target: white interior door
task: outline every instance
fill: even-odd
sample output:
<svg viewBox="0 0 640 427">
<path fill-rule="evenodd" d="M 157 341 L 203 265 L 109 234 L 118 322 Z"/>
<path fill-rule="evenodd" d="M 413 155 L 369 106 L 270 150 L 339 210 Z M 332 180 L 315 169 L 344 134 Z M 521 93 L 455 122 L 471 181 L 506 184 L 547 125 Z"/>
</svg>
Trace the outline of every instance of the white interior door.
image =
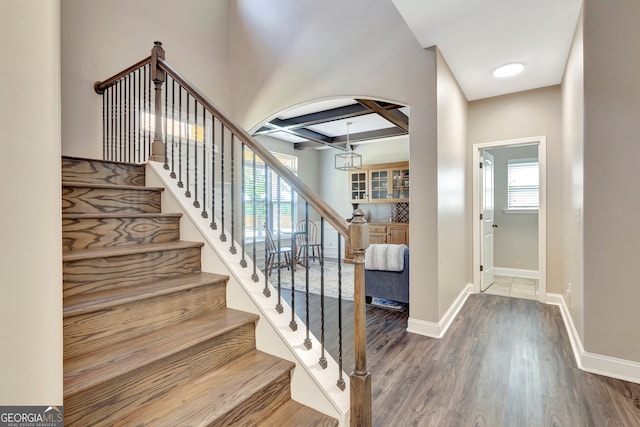
<svg viewBox="0 0 640 427">
<path fill-rule="evenodd" d="M 494 160 L 493 155 L 483 150 L 481 153 L 482 171 L 481 190 L 481 211 L 482 215 L 481 224 L 481 269 L 480 290 L 484 292 L 494 281 L 494 181 Z"/>
</svg>

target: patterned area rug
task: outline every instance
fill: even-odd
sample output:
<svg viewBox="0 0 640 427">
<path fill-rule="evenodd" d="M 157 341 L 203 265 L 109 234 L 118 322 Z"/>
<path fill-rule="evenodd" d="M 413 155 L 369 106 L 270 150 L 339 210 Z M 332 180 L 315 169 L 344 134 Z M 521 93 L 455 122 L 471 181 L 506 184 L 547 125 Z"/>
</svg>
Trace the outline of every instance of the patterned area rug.
<svg viewBox="0 0 640 427">
<path fill-rule="evenodd" d="M 335 261 L 329 261 L 325 260 L 324 271 L 324 292 L 325 296 L 334 297 L 338 297 L 338 263 Z M 343 263 L 341 271 L 342 298 L 348 300 L 353 300 L 353 278 L 354 272 L 353 265 Z M 309 292 L 315 294 L 321 294 L 321 270 L 319 262 L 312 262 L 309 266 Z M 295 286 L 295 290 L 302 291 L 306 290 L 306 268 L 302 266 L 298 265 L 294 272 Z M 282 289 L 291 289 L 291 273 L 286 267 L 280 268 L 280 281 Z M 274 268 L 270 277 L 270 281 L 273 286 L 277 288 L 278 278 L 278 270 Z"/>
</svg>

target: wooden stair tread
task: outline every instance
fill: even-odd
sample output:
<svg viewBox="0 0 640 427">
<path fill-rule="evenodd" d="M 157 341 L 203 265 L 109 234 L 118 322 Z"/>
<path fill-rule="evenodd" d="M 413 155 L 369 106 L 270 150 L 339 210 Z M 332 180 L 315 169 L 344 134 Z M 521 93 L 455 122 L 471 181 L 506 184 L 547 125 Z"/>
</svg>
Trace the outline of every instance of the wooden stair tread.
<svg viewBox="0 0 640 427">
<path fill-rule="evenodd" d="M 126 190 L 154 192 L 164 191 L 164 187 L 154 187 L 142 186 L 128 185 L 106 184 L 91 184 L 69 181 L 63 181 L 61 184 L 62 187 L 90 188 L 101 189 Z"/>
<path fill-rule="evenodd" d="M 62 213 L 62 219 L 109 219 L 132 218 L 182 218 L 182 213 L 107 213 L 98 212 L 94 213 Z"/>
<path fill-rule="evenodd" d="M 131 166 L 139 167 L 144 169 L 146 167 L 145 163 L 139 163 L 119 161 L 107 160 L 90 158 L 86 157 L 76 156 L 64 155 L 60 158 L 66 159 L 82 161 L 91 162 L 95 162 L 120 165 Z"/>
<path fill-rule="evenodd" d="M 210 273 L 201 272 L 197 273 L 187 274 L 135 285 L 123 288 L 109 289 L 88 294 L 81 294 L 70 296 L 65 298 L 63 313 L 63 317 L 69 317 L 109 308 L 123 304 L 158 296 L 165 295 L 187 289 L 214 284 L 225 285 L 229 277 L 225 275 Z"/>
<path fill-rule="evenodd" d="M 199 242 L 183 241 L 176 241 L 157 243 L 151 243 L 128 246 L 118 246 L 102 248 L 85 249 L 63 252 L 63 262 L 68 262 L 88 259 L 114 257 L 149 252 L 153 252 L 171 250 L 176 250 L 203 246 L 204 242 Z"/>
<path fill-rule="evenodd" d="M 149 404 L 114 424 L 114 426 L 142 425 L 167 426 L 187 425 L 207 427 L 228 413 L 281 376 L 290 372 L 296 365 L 292 362 L 255 350 L 241 356 L 219 368 L 213 370 L 189 383 L 155 399 Z"/>
<path fill-rule="evenodd" d="M 328 416 L 307 406 L 301 404 L 290 399 L 282 405 L 271 415 L 260 423 L 261 427 L 303 426 L 326 427 L 336 427 L 339 425 L 338 420 Z"/>
<path fill-rule="evenodd" d="M 197 344 L 228 332 L 244 324 L 257 321 L 259 317 L 254 314 L 227 308 L 205 314 L 201 316 L 160 329 L 145 335 L 121 342 L 97 351 L 65 360 L 64 385 L 64 392 L 65 398 L 72 395 L 132 371 L 141 366 L 147 365 L 189 348 Z"/>
</svg>

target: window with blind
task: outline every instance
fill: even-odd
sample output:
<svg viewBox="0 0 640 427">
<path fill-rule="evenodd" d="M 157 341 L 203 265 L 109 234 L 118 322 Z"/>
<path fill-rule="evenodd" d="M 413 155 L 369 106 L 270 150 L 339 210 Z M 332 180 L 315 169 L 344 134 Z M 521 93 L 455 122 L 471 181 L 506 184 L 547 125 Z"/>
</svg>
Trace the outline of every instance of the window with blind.
<svg viewBox="0 0 640 427">
<path fill-rule="evenodd" d="M 268 227 L 274 235 L 282 233 L 287 234 L 292 232 L 295 224 L 295 201 L 291 187 L 269 168 L 265 172 L 265 162 L 255 155 L 255 170 L 254 166 L 254 156 L 252 152 L 247 150 L 244 154 L 245 197 L 245 239 L 252 239 L 255 233 L 256 238 L 263 239 L 265 235 L 264 228 L 268 220 Z M 297 174 L 297 157 L 278 153 L 272 153 L 277 159 L 293 172 Z M 255 205 L 254 201 L 254 180 L 255 182 Z"/>
<path fill-rule="evenodd" d="M 539 203 L 539 165 L 537 159 L 513 159 L 508 161 L 508 210 L 534 210 L 538 209 Z"/>
</svg>

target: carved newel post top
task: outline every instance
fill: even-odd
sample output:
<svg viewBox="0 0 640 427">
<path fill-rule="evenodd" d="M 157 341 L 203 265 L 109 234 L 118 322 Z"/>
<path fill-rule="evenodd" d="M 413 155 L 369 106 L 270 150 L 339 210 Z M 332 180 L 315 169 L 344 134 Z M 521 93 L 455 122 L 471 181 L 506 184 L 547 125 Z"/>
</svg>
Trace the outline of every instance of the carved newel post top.
<svg viewBox="0 0 640 427">
<path fill-rule="evenodd" d="M 355 209 L 352 215 L 352 219 L 351 223 L 357 223 L 359 224 L 366 223 L 365 215 L 366 215 L 364 211 L 361 209 Z"/>
<path fill-rule="evenodd" d="M 359 209 L 353 211 L 353 215 L 349 229 L 349 238 L 351 247 L 354 253 L 362 252 L 363 253 L 369 245 L 369 225 L 366 223 L 364 210 Z"/>
</svg>

